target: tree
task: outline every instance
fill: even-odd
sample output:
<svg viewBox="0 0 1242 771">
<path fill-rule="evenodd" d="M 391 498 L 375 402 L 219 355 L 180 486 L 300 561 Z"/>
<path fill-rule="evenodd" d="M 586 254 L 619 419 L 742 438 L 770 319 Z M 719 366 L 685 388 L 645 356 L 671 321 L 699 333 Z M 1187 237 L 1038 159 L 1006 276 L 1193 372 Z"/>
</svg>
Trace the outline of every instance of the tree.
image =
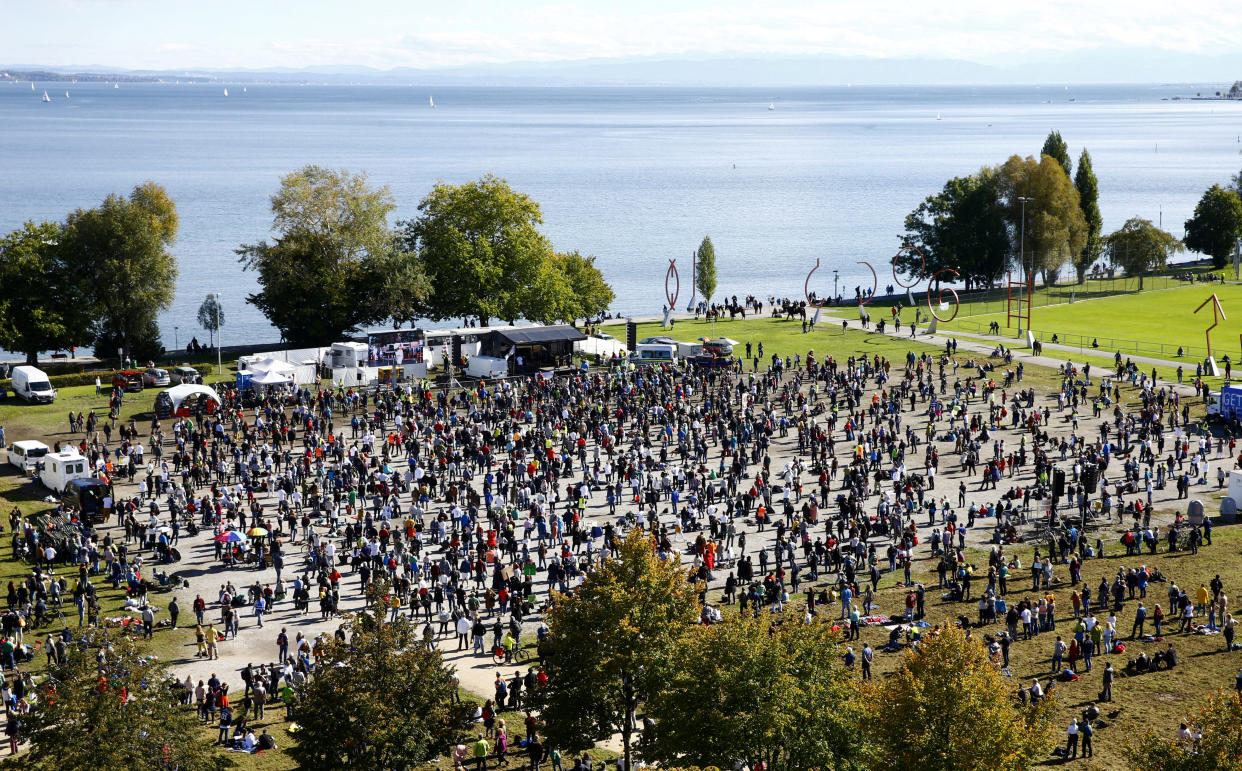
<svg viewBox="0 0 1242 771">
<path fill-rule="evenodd" d="M 1012 254 L 1016 261 L 1020 256 L 1026 263 L 1020 266 L 1024 275 L 1043 273 L 1045 284 L 1051 284 L 1068 257 L 1079 254 L 1086 245 L 1088 229 L 1080 205 L 1078 193 L 1062 166 L 1055 158 L 1045 155 L 1038 160 L 1032 157 L 1023 158 L 1014 155 L 996 171 L 996 181 L 1001 199 L 1005 200 L 1013 243 Z M 1022 198 L 1029 199 L 1023 207 Z"/>
<path fill-rule="evenodd" d="M 928 197 L 905 218 L 906 233 L 899 237 L 902 244 L 916 246 L 926 260 L 926 273 L 929 278 L 946 269 L 959 270 L 959 279 L 970 284 L 988 284 L 997 279 L 1003 271 L 1009 249 L 1006 213 L 993 182 L 994 174 L 986 169 L 977 175 L 949 179 L 940 193 Z M 923 266 L 917 254 L 906 251 L 898 261 L 898 266 L 911 275 Z"/>
<path fill-rule="evenodd" d="M 409 617 L 385 623 L 389 587 L 381 581 L 368 588 L 366 608 L 353 619 L 352 637 L 347 643 L 334 639 L 325 645 L 321 664 L 299 694 L 298 723 L 302 728 L 297 743 L 287 751 L 300 768 L 325 770 L 352 767 L 372 769 L 410 769 L 425 763 L 457 742 L 473 711 L 473 706 L 453 703 L 457 679 L 439 651 L 427 650 Z"/>
<path fill-rule="evenodd" d="M 917 651 L 908 651 L 896 672 L 885 681 L 871 681 L 864 692 L 871 767 L 881 769 L 921 768 L 930 771 L 983 771 L 1028 767 L 1047 750 L 1054 700 L 1049 694 L 1036 706 L 1019 706 L 1014 699 L 1012 681 L 1003 678 L 979 642 L 968 639 L 960 629 L 950 627 L 925 637 Z"/>
<path fill-rule="evenodd" d="M 596 265 L 594 256 L 584 256 L 576 251 L 561 253 L 552 254 L 552 266 L 563 275 L 567 286 L 561 297 L 569 302 L 561 313 L 555 316 L 555 320 L 572 321 L 579 318 L 587 319 L 595 317 L 605 312 L 615 299 L 615 294 Z"/>
<path fill-rule="evenodd" d="M 1242 200 L 1236 192 L 1223 188 L 1219 185 L 1214 185 L 1206 191 L 1197 204 L 1192 217 L 1185 222 L 1185 244 L 1189 249 L 1211 256 L 1214 267 L 1220 268 L 1225 266 L 1228 258 L 1234 252 L 1237 237 L 1242 235 Z"/>
<path fill-rule="evenodd" d="M 1193 743 L 1178 740 L 1171 729 L 1165 737 L 1149 731 L 1127 748 L 1126 756 L 1136 771 L 1236 771 L 1242 752 L 1242 702 L 1237 695 L 1217 691 L 1199 711 L 1193 722 L 1196 731 L 1202 733 L 1202 738 Z"/>
<path fill-rule="evenodd" d="M 1058 130 L 1051 130 L 1047 136 L 1041 151 L 1041 156 L 1049 156 L 1056 160 L 1064 170 L 1067 177 L 1073 174 L 1067 143 Z"/>
<path fill-rule="evenodd" d="M 1077 171 L 1074 178 L 1074 183 L 1079 195 L 1080 206 L 1087 229 L 1086 240 L 1083 249 L 1074 256 L 1073 261 L 1079 283 L 1083 283 L 1088 270 L 1100 256 L 1102 247 L 1101 242 L 1102 219 L 1100 214 L 1098 202 L 1098 182 L 1093 170 L 1091 158 L 1085 147 L 1080 154 Z"/>
<path fill-rule="evenodd" d="M 222 306 L 216 294 L 208 294 L 200 306 L 197 313 L 197 320 L 200 326 L 210 334 L 210 345 L 214 347 L 214 335 L 225 322 L 225 316 Z"/>
<path fill-rule="evenodd" d="M 365 174 L 307 166 L 282 178 L 280 188 L 271 199 L 274 241 L 243 245 L 236 251 L 246 269 L 257 271 L 261 291 L 246 298 L 293 344 L 321 344 L 336 340 L 364 324 L 375 323 L 394 315 L 410 319 L 426 296 L 427 285 L 416 262 L 404 256 L 386 221 L 395 206 L 388 187 L 372 189 Z"/>
<path fill-rule="evenodd" d="M 772 626 L 766 616 L 734 615 L 717 624 L 693 626 L 677 643 L 668 681 L 650 697 L 646 713 L 655 720 L 655 739 L 644 749 L 645 758 L 658 760 L 663 767 L 692 765 L 731 768 L 739 760 L 754 768 L 760 760 L 770 769 L 861 768 L 862 733 L 857 730 L 860 720 L 856 691 L 840 661 L 837 634 L 825 623 L 803 625 L 792 621 Z"/>
<path fill-rule="evenodd" d="M 23 720 L 30 749 L 21 759 L 21 768 L 51 771 L 85 771 L 102 768 L 149 768 L 157 766 L 192 771 L 227 768 L 235 765 L 206 740 L 194 712 L 181 706 L 170 685 L 176 682 L 161 662 L 149 659 L 133 639 L 99 628 L 85 631 L 81 650 L 71 645 L 66 660 L 50 666 L 55 685 L 41 684 L 33 710 Z M 106 660 L 101 674 L 96 656 L 101 650 Z"/>
<path fill-rule="evenodd" d="M 172 304 L 178 272 L 177 258 L 168 251 L 176 238 L 178 222 L 175 205 L 161 186 L 150 181 L 135 186 L 128 197 L 110 194 L 98 208 L 73 212 L 67 219 L 61 240 L 65 261 L 86 272 L 92 282 L 94 306 L 98 319 L 98 339 L 116 340 L 123 358 L 129 356 L 137 340 L 149 344 L 153 325 L 158 339 L 157 314 Z M 103 352 L 111 355 L 110 347 Z"/>
<path fill-rule="evenodd" d="M 705 303 L 710 306 L 712 297 L 717 287 L 717 279 L 716 256 L 713 244 L 709 236 L 704 236 L 698 248 L 696 256 L 695 284 Z"/>
<path fill-rule="evenodd" d="M 1184 251 L 1184 245 L 1170 234 L 1158 228 L 1148 220 L 1133 216 L 1123 227 L 1104 238 L 1104 246 L 1112 262 L 1122 267 L 1128 275 L 1139 277 L 1139 289 L 1143 289 L 1143 276 L 1150 271 L 1164 267 L 1172 253 Z"/>
<path fill-rule="evenodd" d="M 595 741 L 620 732 L 627 768 L 631 768 L 632 737 L 639 703 L 660 689 L 672 674 L 669 665 L 676 643 L 697 617 L 696 589 L 675 555 L 656 556 L 654 540 L 637 527 L 618 546 L 618 557 L 606 559 L 572 595 L 555 595 L 545 617 L 551 634 L 544 651 L 550 673 L 548 685 L 535 693 L 549 742 L 571 752 L 585 750 Z"/>
<path fill-rule="evenodd" d="M 94 337 L 94 321 L 92 311 L 92 289 L 89 277 L 66 260 L 60 245 L 63 229 L 56 223 L 31 221 L 0 239 L 0 284 L 4 289 L 0 302 L 0 315 L 5 321 L 0 327 L 0 348 L 24 353 L 29 364 L 37 364 L 38 352 L 87 345 Z"/>
<path fill-rule="evenodd" d="M 489 175 L 462 185 L 439 184 L 419 203 L 420 217 L 401 224 L 404 248 L 417 253 L 432 286 L 426 314 L 435 319 L 476 317 L 482 327 L 493 317 L 512 322 L 520 318 L 538 319 L 568 304 L 564 297 L 547 293 L 568 291 L 568 283 L 549 270 L 553 247 L 537 228 L 542 222 L 541 210 L 533 198 L 513 190 L 505 180 Z"/>
</svg>

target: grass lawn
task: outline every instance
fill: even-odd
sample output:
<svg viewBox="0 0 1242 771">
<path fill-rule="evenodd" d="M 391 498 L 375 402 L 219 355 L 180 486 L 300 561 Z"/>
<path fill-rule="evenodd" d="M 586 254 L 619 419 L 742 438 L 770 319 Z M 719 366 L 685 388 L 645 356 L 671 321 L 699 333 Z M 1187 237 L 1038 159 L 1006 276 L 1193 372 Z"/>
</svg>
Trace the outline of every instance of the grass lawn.
<svg viewBox="0 0 1242 771">
<path fill-rule="evenodd" d="M 637 324 L 638 340 L 654 336 L 668 336 L 681 341 L 695 341 L 701 337 L 727 337 L 740 343 L 734 350 L 735 356 L 744 357 L 746 342 L 754 343 L 756 356 L 758 343 L 764 344 L 764 358 L 760 365 L 765 367 L 773 354 L 792 357 L 795 353 L 804 358 L 813 349 L 818 360 L 823 361 L 829 355 L 842 362 L 851 356 L 884 357 L 903 368 L 906 353 L 912 350 L 917 353 L 928 352 L 934 355 L 943 352 L 943 348 L 916 341 L 898 339 L 885 335 L 861 331 L 854 326 L 843 334 L 839 322 L 825 314 L 814 333 L 802 333 L 801 320 L 773 319 L 769 317 L 754 317 L 743 320 L 677 320 L 672 329 L 663 329 L 659 322 Z"/>
<path fill-rule="evenodd" d="M 1212 331 L 1213 349 L 1218 361 L 1226 352 L 1235 362 L 1239 357 L 1239 335 L 1242 331 L 1242 285 L 1219 283 L 1113 296 L 1061 305 L 1032 308 L 1032 327 L 1046 343 L 1055 332 L 1062 343 L 1091 349 L 1091 342 L 1097 338 L 1102 352 L 1146 355 L 1174 360 L 1179 346 L 1183 348 L 1192 374 L 1196 358 L 1206 356 L 1205 330 L 1213 321 L 1211 305 L 1196 314 L 1194 310 L 1214 293 L 1218 296 L 1226 318 Z M 968 315 L 970 310 L 965 304 L 958 318 L 943 328 L 983 332 L 992 321 L 1000 322 L 1003 334 L 1016 337 L 1016 327 L 1009 328 L 1003 307 L 985 314 Z"/>
</svg>

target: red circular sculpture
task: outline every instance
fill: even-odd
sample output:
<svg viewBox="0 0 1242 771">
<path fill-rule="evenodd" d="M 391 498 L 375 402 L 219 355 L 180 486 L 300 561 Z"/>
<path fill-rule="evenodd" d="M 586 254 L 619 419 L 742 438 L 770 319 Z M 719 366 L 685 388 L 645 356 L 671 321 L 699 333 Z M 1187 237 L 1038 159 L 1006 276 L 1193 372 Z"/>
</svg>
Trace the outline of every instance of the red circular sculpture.
<svg viewBox="0 0 1242 771">
<path fill-rule="evenodd" d="M 926 259 L 924 254 L 916 247 L 907 245 L 902 247 L 894 256 L 891 261 L 892 271 L 895 282 L 904 289 L 911 289 L 926 277 Z M 907 252 L 912 252 L 918 255 L 920 262 L 920 269 L 916 278 L 908 285 L 902 282 L 897 271 L 897 264 L 899 259 Z"/>
<path fill-rule="evenodd" d="M 960 310 L 960 299 L 957 292 L 951 287 L 941 288 L 937 296 L 937 302 L 943 302 L 943 297 L 946 291 L 952 295 L 954 303 L 954 307 L 953 314 L 947 318 L 940 317 L 936 312 L 933 306 L 930 286 L 927 292 L 927 302 L 930 314 L 940 322 L 947 323 L 954 319 Z M 943 269 L 932 276 L 932 280 L 937 280 L 941 274 L 950 273 L 955 277 L 960 275 L 958 271 L 953 269 Z"/>
<path fill-rule="evenodd" d="M 874 300 L 875 295 L 878 288 L 878 277 L 873 267 L 868 262 L 860 261 L 856 264 L 864 265 L 872 272 L 873 278 L 873 290 L 864 302 L 860 297 L 859 306 L 864 307 Z"/>
<path fill-rule="evenodd" d="M 668 307 L 671 311 L 676 308 L 676 302 L 680 292 L 680 284 L 679 275 L 675 263 L 675 259 L 669 259 L 670 264 L 665 279 L 665 292 L 668 303 Z M 673 292 L 669 291 L 669 282 L 671 278 L 675 282 Z"/>
</svg>

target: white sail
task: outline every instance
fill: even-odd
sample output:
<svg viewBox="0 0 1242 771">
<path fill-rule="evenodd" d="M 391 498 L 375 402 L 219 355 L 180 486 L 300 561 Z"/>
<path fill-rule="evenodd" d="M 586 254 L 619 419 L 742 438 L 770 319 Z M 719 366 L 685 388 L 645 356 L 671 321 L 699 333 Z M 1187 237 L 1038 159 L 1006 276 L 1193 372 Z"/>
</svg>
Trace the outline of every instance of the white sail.
<svg viewBox="0 0 1242 771">
<path fill-rule="evenodd" d="M 228 95 L 228 90 L 229 89 L 225 88 L 223 90 L 223 94 L 226 98 Z"/>
<path fill-rule="evenodd" d="M 435 101 L 434 103 L 434 98 L 429 96 L 429 105 L 432 109 L 436 107 Z"/>
<path fill-rule="evenodd" d="M 44 91 L 42 98 L 43 103 L 44 102 L 51 102 L 51 99 L 47 92 L 48 91 Z"/>
<path fill-rule="evenodd" d="M 70 95 L 68 91 L 66 91 L 65 94 L 65 98 L 68 99 L 70 98 Z"/>
</svg>

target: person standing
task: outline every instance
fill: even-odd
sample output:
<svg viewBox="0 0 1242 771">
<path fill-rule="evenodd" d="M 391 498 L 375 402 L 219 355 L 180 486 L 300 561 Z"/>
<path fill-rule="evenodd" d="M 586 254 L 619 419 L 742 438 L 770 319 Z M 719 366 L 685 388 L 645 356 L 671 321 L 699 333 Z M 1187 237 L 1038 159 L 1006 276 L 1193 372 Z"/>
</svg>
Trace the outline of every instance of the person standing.
<svg viewBox="0 0 1242 771">
<path fill-rule="evenodd" d="M 1077 757 L 1079 726 L 1076 718 L 1072 718 L 1067 731 L 1066 759 L 1074 759 Z"/>
<path fill-rule="evenodd" d="M 1111 662 L 1108 662 L 1103 673 L 1103 689 L 1101 695 L 1100 701 L 1107 702 L 1112 702 L 1112 688 L 1115 675 L 1115 671 Z"/>
<path fill-rule="evenodd" d="M 1084 759 L 1093 757 L 1093 745 L 1092 740 L 1094 730 L 1089 721 L 1084 720 L 1079 726 L 1079 732 L 1081 748 L 1081 755 Z"/>
<path fill-rule="evenodd" d="M 168 608 L 171 624 L 171 628 L 175 630 L 178 628 L 178 619 L 180 612 L 180 608 L 175 596 L 170 601 Z"/>
<path fill-rule="evenodd" d="M 870 645 L 866 644 L 862 650 L 861 661 L 862 680 L 872 680 L 871 668 L 874 655 L 874 651 Z"/>
</svg>

